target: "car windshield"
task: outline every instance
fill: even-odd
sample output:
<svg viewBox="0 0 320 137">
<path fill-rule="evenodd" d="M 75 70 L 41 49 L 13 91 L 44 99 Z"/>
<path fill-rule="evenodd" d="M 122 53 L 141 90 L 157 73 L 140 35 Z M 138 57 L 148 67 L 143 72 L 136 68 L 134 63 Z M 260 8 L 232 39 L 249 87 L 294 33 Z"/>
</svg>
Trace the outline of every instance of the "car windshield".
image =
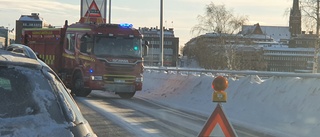
<svg viewBox="0 0 320 137">
<path fill-rule="evenodd" d="M 1 67 L 0 70 L 0 118 L 11 118 L 27 116 L 32 116 L 37 115 L 48 114 L 49 118 L 54 120 L 58 122 L 62 122 L 63 117 L 60 113 L 55 113 L 55 115 L 51 115 L 50 112 L 58 107 L 57 101 L 50 85 L 45 77 L 41 75 L 39 70 L 34 70 L 23 68 L 15 67 L 9 68 L 11 67 Z"/>
<path fill-rule="evenodd" d="M 111 37 L 107 37 L 97 36 L 94 41 L 94 54 L 98 56 L 126 56 L 137 57 L 141 57 L 141 40 L 136 38 L 126 38 L 116 37 L 118 38 Z"/>
</svg>

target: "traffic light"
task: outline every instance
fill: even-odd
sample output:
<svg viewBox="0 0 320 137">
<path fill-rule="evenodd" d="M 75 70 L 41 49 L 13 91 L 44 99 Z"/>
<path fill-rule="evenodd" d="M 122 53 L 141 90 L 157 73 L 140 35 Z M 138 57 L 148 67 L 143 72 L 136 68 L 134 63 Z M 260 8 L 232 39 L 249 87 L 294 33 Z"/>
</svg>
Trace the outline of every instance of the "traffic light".
<svg viewBox="0 0 320 137">
<path fill-rule="evenodd" d="M 213 102 L 226 102 L 227 100 L 227 93 L 224 91 L 226 90 L 228 86 L 228 82 L 226 78 L 222 76 L 219 76 L 215 78 L 212 83 L 212 87 L 214 90 L 212 98 Z"/>
</svg>

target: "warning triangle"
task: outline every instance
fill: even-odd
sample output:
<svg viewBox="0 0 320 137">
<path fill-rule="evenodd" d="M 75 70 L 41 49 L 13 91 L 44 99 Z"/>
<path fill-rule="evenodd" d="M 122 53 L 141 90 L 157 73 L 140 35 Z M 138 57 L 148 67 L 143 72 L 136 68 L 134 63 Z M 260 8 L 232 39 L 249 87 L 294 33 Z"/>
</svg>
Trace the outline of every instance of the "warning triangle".
<svg viewBox="0 0 320 137">
<path fill-rule="evenodd" d="M 102 17 L 99 9 L 95 1 L 93 0 L 85 15 L 85 17 Z"/>
<path fill-rule="evenodd" d="M 198 137 L 208 137 L 212 135 L 212 131 L 217 127 L 217 124 L 219 128 L 220 127 L 225 137 L 237 137 L 237 136 L 232 126 L 229 122 L 223 111 L 222 107 L 220 103 L 218 103 L 215 109 L 212 114 L 207 121 L 204 126 L 202 130 L 199 134 Z"/>
<path fill-rule="evenodd" d="M 225 137 L 225 136 L 222 130 L 220 124 L 219 126 L 219 122 L 214 128 L 210 135 L 210 137 Z"/>
</svg>

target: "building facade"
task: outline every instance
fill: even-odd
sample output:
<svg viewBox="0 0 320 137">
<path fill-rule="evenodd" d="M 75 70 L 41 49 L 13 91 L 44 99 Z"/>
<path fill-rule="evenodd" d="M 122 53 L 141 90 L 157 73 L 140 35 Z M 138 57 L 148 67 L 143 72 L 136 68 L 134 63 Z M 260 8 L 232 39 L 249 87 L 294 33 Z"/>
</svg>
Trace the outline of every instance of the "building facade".
<svg viewBox="0 0 320 137">
<path fill-rule="evenodd" d="M 268 47 L 263 49 L 264 51 L 263 56 L 268 65 L 268 67 L 267 71 L 288 72 L 309 73 L 313 72 L 312 71 L 312 64 L 313 60 L 314 50 L 313 48 L 281 48 L 277 47 L 277 48 L 272 47 Z"/>
<path fill-rule="evenodd" d="M 259 25 L 256 25 L 254 29 L 244 35 L 242 34 L 231 34 L 211 33 L 207 33 L 194 38 L 187 42 L 182 53 L 190 58 L 194 58 L 198 60 L 198 64 L 202 67 L 209 69 L 220 69 L 243 70 L 266 70 L 267 66 L 263 59 L 263 51 L 262 49 L 263 45 L 267 45 L 275 43 L 271 37 L 263 34 Z"/>
<path fill-rule="evenodd" d="M 299 34 L 294 37 L 292 37 L 289 44 L 289 48 L 314 48 L 317 41 L 317 36 L 315 33 L 314 35 L 312 31 L 310 31 L 307 35 L 304 30 L 303 32 L 302 30 L 302 34 Z"/>
<path fill-rule="evenodd" d="M 15 38 L 14 33 L 13 34 L 14 29 L 12 29 L 10 30 L 9 28 L 1 26 L 0 29 L 0 48 L 6 47 L 7 46 L 13 43 L 16 43 L 14 42 Z"/>
<path fill-rule="evenodd" d="M 31 15 L 21 15 L 19 19 L 17 20 L 16 21 L 16 33 L 15 42 L 20 44 L 21 42 L 22 30 L 25 28 L 37 28 L 50 27 L 51 25 L 45 22 L 43 18 L 39 16 L 39 13 L 31 13 Z"/>
<path fill-rule="evenodd" d="M 149 41 L 148 55 L 143 59 L 145 59 L 144 61 L 145 65 L 154 66 L 159 66 L 161 61 L 161 56 L 160 35 L 160 29 L 156 28 L 158 27 L 152 28 L 142 27 L 144 28 L 139 28 L 139 30 L 142 34 L 143 36 L 143 40 L 148 41 Z M 179 38 L 175 37 L 173 28 L 164 28 L 163 35 L 164 33 L 163 50 L 163 66 L 167 66 L 169 67 L 176 66 L 178 61 L 179 55 Z"/>
</svg>

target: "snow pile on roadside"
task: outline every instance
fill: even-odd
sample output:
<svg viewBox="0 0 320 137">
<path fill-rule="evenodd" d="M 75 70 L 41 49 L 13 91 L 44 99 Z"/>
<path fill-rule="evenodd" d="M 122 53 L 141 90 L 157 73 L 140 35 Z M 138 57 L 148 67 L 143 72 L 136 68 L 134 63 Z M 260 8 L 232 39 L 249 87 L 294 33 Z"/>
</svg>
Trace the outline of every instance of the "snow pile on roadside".
<svg viewBox="0 0 320 137">
<path fill-rule="evenodd" d="M 259 77 L 253 76 L 248 76 L 240 79 L 229 79 L 229 87 L 226 91 L 228 95 L 227 103 L 223 103 L 223 107 L 228 118 L 234 123 L 251 128 L 255 128 L 264 132 L 272 133 L 283 136 L 318 136 L 320 133 L 320 92 L 319 79 L 313 78 L 304 79 L 300 78 L 288 78 L 273 77 L 262 81 Z M 212 102 L 212 92 L 211 83 L 214 77 L 202 75 L 201 76 L 191 75 L 186 76 L 175 74 L 171 74 L 151 72 L 145 72 L 144 75 L 143 91 L 137 92 L 136 96 L 142 97 L 169 105 L 178 108 L 203 114 L 209 116 L 217 104 Z"/>
</svg>

